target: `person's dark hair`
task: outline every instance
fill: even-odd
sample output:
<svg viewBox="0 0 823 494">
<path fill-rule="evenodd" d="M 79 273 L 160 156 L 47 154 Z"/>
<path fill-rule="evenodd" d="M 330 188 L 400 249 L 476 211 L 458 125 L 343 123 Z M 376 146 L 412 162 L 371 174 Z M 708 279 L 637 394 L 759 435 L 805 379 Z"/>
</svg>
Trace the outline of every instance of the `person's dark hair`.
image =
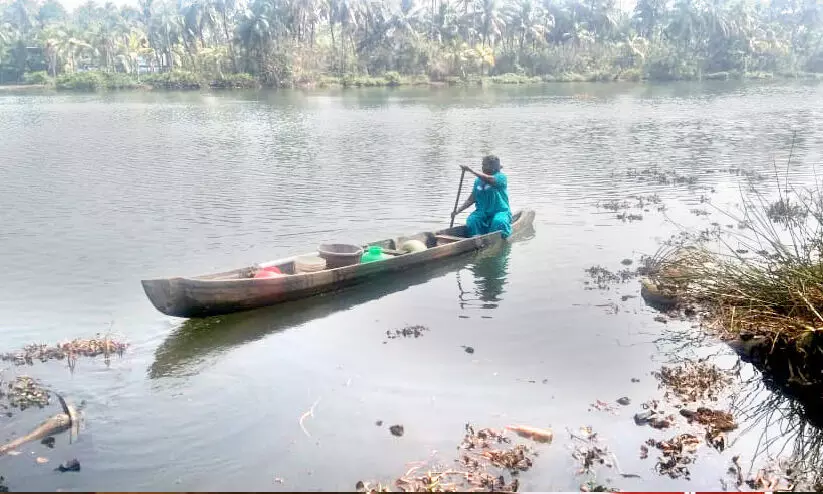
<svg viewBox="0 0 823 494">
<path fill-rule="evenodd" d="M 498 156 L 489 154 L 483 158 L 482 163 L 483 168 L 487 168 L 496 173 L 496 172 L 500 171 L 502 167 Z"/>
</svg>

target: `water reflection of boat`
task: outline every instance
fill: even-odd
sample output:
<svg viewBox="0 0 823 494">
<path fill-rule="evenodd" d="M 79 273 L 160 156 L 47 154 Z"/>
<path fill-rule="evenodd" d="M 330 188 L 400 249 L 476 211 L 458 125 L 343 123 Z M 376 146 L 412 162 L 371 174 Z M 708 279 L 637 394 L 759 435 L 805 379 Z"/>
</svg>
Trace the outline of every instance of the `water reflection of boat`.
<svg viewBox="0 0 823 494">
<path fill-rule="evenodd" d="M 412 287 L 463 268 L 479 254 L 469 254 L 451 258 L 410 271 L 406 276 L 386 278 L 383 282 L 357 286 L 333 293 L 251 311 L 202 319 L 188 319 L 172 332 L 155 352 L 155 360 L 149 369 L 149 378 L 159 378 L 186 374 L 194 363 L 199 362 L 237 346 L 259 339 L 267 335 L 309 322 Z"/>
<path fill-rule="evenodd" d="M 474 297 L 470 297 L 471 293 L 463 288 L 460 273 L 457 274 L 458 287 L 461 293 L 460 300 L 460 305 L 462 309 L 473 307 L 485 309 L 493 309 L 497 307 L 505 290 L 507 271 L 511 250 L 511 245 L 505 244 L 495 248 L 489 249 L 477 255 L 472 263 L 467 266 L 467 270 L 472 273 L 474 280 Z"/>
</svg>

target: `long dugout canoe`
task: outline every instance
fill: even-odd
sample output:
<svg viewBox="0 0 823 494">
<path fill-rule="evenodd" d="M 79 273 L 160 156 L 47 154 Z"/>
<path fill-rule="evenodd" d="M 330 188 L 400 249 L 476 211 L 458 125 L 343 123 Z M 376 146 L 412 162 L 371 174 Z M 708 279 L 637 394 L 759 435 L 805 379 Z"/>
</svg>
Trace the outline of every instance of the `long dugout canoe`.
<svg viewBox="0 0 823 494">
<path fill-rule="evenodd" d="M 158 311 L 170 316 L 185 318 L 206 317 L 250 310 L 330 292 L 366 281 L 378 275 L 394 274 L 413 267 L 483 249 L 496 244 L 514 239 L 521 233 L 532 227 L 535 214 L 532 210 L 524 210 L 513 214 L 512 235 L 504 240 L 499 232 L 473 237 L 467 237 L 465 224 L 433 232 L 423 232 L 408 236 L 374 242 L 367 245 L 377 245 L 388 251 L 396 251 L 400 245 L 409 240 L 420 240 L 427 246 L 426 250 L 392 256 L 384 260 L 362 264 L 357 264 L 314 272 L 294 274 L 296 256 L 224 272 L 192 277 L 179 277 L 142 280 L 142 285 L 147 296 Z M 252 278 L 258 269 L 275 266 L 286 276 L 272 278 Z M 318 255 L 314 252 L 307 255 Z"/>
</svg>

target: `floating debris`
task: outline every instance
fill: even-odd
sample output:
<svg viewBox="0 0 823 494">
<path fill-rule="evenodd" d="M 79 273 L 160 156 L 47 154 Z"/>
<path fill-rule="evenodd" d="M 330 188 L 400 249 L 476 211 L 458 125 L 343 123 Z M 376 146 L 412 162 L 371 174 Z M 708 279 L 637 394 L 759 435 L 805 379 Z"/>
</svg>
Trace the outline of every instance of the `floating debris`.
<svg viewBox="0 0 823 494">
<path fill-rule="evenodd" d="M 635 414 L 634 419 L 635 423 L 639 426 L 648 425 L 656 429 L 665 429 L 670 427 L 673 425 L 675 418 L 673 414 L 665 417 L 661 417 L 659 412 L 650 410 L 648 411 Z"/>
<path fill-rule="evenodd" d="M 620 213 L 616 215 L 616 218 L 624 222 L 628 221 L 630 222 L 637 221 L 641 221 L 643 220 L 643 216 L 639 214 L 628 213 Z"/>
<path fill-rule="evenodd" d="M 28 376 L 17 376 L 15 381 L 9 384 L 8 399 L 11 406 L 18 408 L 22 411 L 35 406 L 42 408 L 49 404 L 50 394 L 46 389 L 42 387 L 38 381 Z"/>
<path fill-rule="evenodd" d="M 391 434 L 397 437 L 402 437 L 404 434 L 404 426 L 402 425 L 393 425 L 389 427 L 389 429 Z"/>
<path fill-rule="evenodd" d="M 671 427 L 675 421 L 675 416 L 671 414 L 665 417 L 665 412 L 658 409 L 659 402 L 656 400 L 651 400 L 642 404 L 641 407 L 648 411 L 635 414 L 634 419 L 635 423 L 639 426 L 648 425 L 657 429 L 665 429 Z"/>
<path fill-rule="evenodd" d="M 580 486 L 580 492 L 621 492 L 619 489 L 602 485 L 593 480 L 592 480 L 585 483 Z"/>
<path fill-rule="evenodd" d="M 588 410 L 594 409 L 600 411 L 604 411 L 612 413 L 616 413 L 616 408 L 612 405 L 608 404 L 608 403 L 598 399 L 594 402 L 588 406 L 592 407 Z"/>
<path fill-rule="evenodd" d="M 53 449 L 56 441 L 54 437 L 53 436 L 49 436 L 49 437 L 44 438 L 41 440 L 41 444 L 51 449 Z"/>
<path fill-rule="evenodd" d="M 588 267 L 585 271 L 589 276 L 591 278 L 595 288 L 602 290 L 607 290 L 611 284 L 624 283 L 637 276 L 637 271 L 628 269 L 624 269 L 617 272 L 613 272 L 599 265 Z M 590 282 L 586 282 L 587 285 L 592 283 Z"/>
<path fill-rule="evenodd" d="M 810 209 L 799 202 L 795 204 L 790 201 L 789 198 L 782 198 L 771 204 L 770 204 L 766 212 L 768 218 L 775 223 L 786 224 L 796 221 L 804 220 L 808 216 Z"/>
<path fill-rule="evenodd" d="M 631 401 L 630 398 L 626 397 L 622 397 L 618 399 L 616 401 L 619 405 L 626 406 L 630 405 Z"/>
<path fill-rule="evenodd" d="M 701 407 L 694 411 L 686 409 L 681 409 L 680 414 L 687 418 L 689 423 L 696 422 L 706 426 L 706 442 L 717 450 L 722 452 L 725 448 L 726 444 L 726 440 L 725 433 L 736 429 L 737 425 L 733 416 L 727 412 Z"/>
<path fill-rule="evenodd" d="M 648 457 L 649 450 L 647 445 L 644 444 L 640 446 L 640 459 L 647 459 Z"/>
<path fill-rule="evenodd" d="M 80 462 L 76 459 L 72 459 L 67 462 L 60 465 L 54 470 L 64 472 L 77 472 L 81 470 Z"/>
<path fill-rule="evenodd" d="M 684 402 L 696 402 L 706 399 L 717 401 L 719 392 L 732 382 L 730 375 L 715 365 L 704 362 L 687 362 L 686 364 L 676 367 L 669 367 L 663 366 L 660 371 L 653 374 L 659 380 L 661 386 L 668 388 L 664 395 L 668 398 L 672 393 Z"/>
<path fill-rule="evenodd" d="M 469 354 L 473 354 L 475 350 L 474 349 L 473 347 L 469 346 L 462 346 L 463 349 L 464 347 L 464 351 Z"/>
<path fill-rule="evenodd" d="M 402 337 L 407 338 L 411 337 L 418 338 L 426 331 L 429 331 L 429 328 L 421 325 L 415 325 L 411 326 L 405 327 L 399 330 L 387 331 L 386 334 L 389 339 L 394 339 Z"/>
<path fill-rule="evenodd" d="M 599 444 L 597 435 L 590 426 L 580 427 L 580 435 L 575 434 L 571 431 L 567 429 L 571 438 L 583 444 L 574 448 L 571 456 L 581 464 L 577 474 L 591 473 L 594 468 L 600 465 L 610 468 L 615 467 L 618 473 L 625 478 L 639 478 L 637 474 L 623 473 L 620 468 L 616 456 L 605 447 Z"/>
<path fill-rule="evenodd" d="M 466 433 L 458 449 L 464 451 L 456 461 L 458 467 L 448 468 L 441 465 L 431 465 L 421 462 L 411 468 L 402 476 L 394 481 L 394 485 L 401 491 L 410 492 L 472 492 L 484 491 L 515 492 L 519 489 L 519 482 L 515 475 L 532 467 L 534 454 L 526 445 L 521 445 L 499 448 L 500 445 L 510 445 L 510 440 L 504 436 L 502 432 L 487 428 L 475 431 L 471 424 L 465 424 Z M 355 487 L 358 492 L 390 492 L 390 486 L 359 481 Z M 504 471 L 494 473 L 487 470 L 493 468 Z M 507 481 L 505 473 L 511 475 L 511 480 Z M 416 473 L 426 467 L 426 473 Z"/>
<path fill-rule="evenodd" d="M 665 441 L 657 441 L 653 439 L 649 439 L 646 444 L 654 447 L 661 451 L 662 456 L 658 458 L 656 469 L 660 474 L 667 475 L 673 479 L 684 477 L 690 481 L 690 473 L 687 465 L 694 463 L 695 459 L 694 454 L 701 441 L 695 436 L 691 434 L 681 434 Z"/>
<path fill-rule="evenodd" d="M 306 418 L 310 417 L 314 418 L 314 410 L 317 405 L 320 401 L 319 397 L 318 400 L 313 403 L 309 409 L 301 415 L 298 421 L 300 427 L 304 433 L 307 437 L 311 437 L 308 431 L 303 424 Z"/>
<path fill-rule="evenodd" d="M 738 427 L 732 414 L 724 411 L 714 410 L 704 407 L 699 407 L 695 412 L 687 409 L 681 409 L 680 414 L 687 418 L 689 423 L 696 422 L 700 424 L 705 425 L 723 432 L 730 432 Z"/>
<path fill-rule="evenodd" d="M 11 361 L 16 365 L 33 365 L 35 359 L 44 362 L 51 360 L 61 360 L 68 359 L 71 367 L 78 356 L 93 357 L 104 355 L 107 360 L 112 355 L 121 356 L 129 345 L 115 340 L 108 336 L 101 337 L 99 333 L 95 338 L 87 339 L 77 339 L 59 343 L 53 346 L 49 346 L 45 344 L 31 344 L 24 347 L 21 351 L 10 353 L 0 354 L 0 360 Z"/>
<path fill-rule="evenodd" d="M 44 464 L 49 462 L 49 459 L 45 457 L 37 457 L 35 461 L 39 464 Z"/>
<path fill-rule="evenodd" d="M 628 201 L 610 200 L 604 202 L 596 204 L 598 208 L 603 209 L 610 211 L 616 212 L 622 210 L 629 209 L 630 205 Z"/>
<path fill-rule="evenodd" d="M 521 425 L 516 425 L 514 426 L 506 426 L 506 430 L 509 430 L 521 437 L 543 443 L 547 443 L 551 442 L 553 438 L 553 430 Z"/>
</svg>

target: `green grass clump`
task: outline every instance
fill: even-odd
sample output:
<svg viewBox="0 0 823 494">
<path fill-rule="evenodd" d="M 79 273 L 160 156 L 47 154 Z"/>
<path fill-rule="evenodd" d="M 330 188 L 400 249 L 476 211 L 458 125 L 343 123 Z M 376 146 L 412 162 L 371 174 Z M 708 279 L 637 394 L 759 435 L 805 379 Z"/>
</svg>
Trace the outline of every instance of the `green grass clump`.
<svg viewBox="0 0 823 494">
<path fill-rule="evenodd" d="M 808 383 L 807 379 L 815 379 L 823 384 L 820 373 L 823 369 L 823 193 L 820 189 L 800 190 L 778 183 L 778 190 L 782 191 L 778 201 L 771 202 L 755 191 L 743 197 L 742 216 L 726 213 L 730 218 L 748 226 L 717 237 L 718 243 L 693 246 L 698 262 L 681 263 L 677 268 L 686 282 L 678 284 L 678 296 L 682 301 L 700 306 L 705 312 L 706 322 L 728 340 L 760 338 L 769 358 L 788 368 L 792 379 Z"/>
</svg>

